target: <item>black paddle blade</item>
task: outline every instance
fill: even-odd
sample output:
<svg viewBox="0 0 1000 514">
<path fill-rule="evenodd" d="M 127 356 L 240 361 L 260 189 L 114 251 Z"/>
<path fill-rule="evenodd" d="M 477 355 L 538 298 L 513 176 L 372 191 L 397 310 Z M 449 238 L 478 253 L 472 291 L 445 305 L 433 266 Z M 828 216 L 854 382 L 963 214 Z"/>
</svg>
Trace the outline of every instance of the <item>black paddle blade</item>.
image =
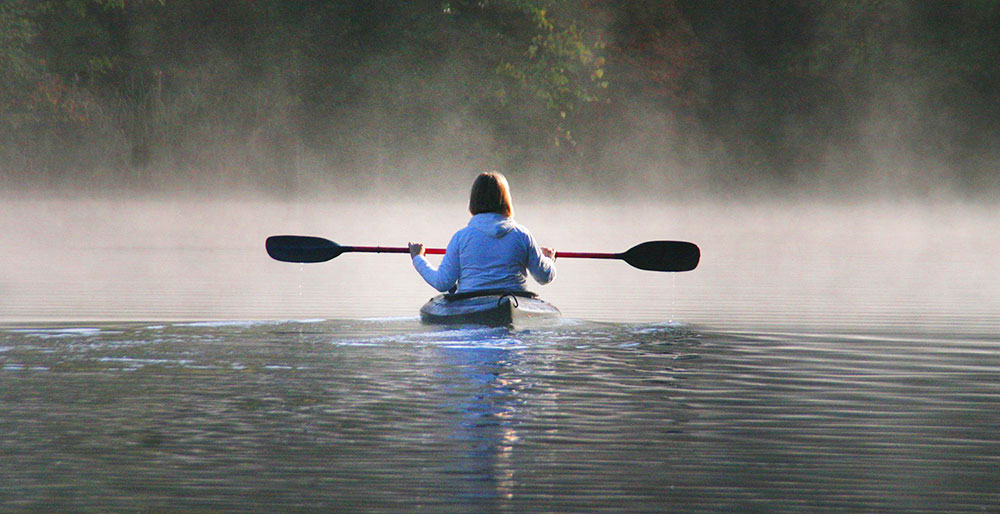
<svg viewBox="0 0 1000 514">
<path fill-rule="evenodd" d="M 342 246 L 323 238 L 308 236 L 281 235 L 268 237 L 266 241 L 266 251 L 273 259 L 284 262 L 303 263 L 315 263 L 328 261 L 338 256 L 346 250 Z"/>
<path fill-rule="evenodd" d="M 696 268 L 700 259 L 700 249 L 694 244 L 689 242 L 673 241 L 648 241 L 635 246 L 621 254 L 621 258 L 631 265 L 642 270 L 672 272 L 690 271 Z"/>
</svg>

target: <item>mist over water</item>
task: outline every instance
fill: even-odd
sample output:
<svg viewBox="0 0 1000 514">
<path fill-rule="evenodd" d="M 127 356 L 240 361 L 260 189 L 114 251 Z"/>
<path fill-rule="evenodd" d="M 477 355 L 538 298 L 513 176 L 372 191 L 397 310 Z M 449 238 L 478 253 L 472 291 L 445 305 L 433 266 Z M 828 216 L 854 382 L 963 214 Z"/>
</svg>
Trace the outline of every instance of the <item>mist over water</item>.
<svg viewBox="0 0 1000 514">
<path fill-rule="evenodd" d="M 693 241 L 702 248 L 702 262 L 695 271 L 674 274 L 639 271 L 620 261 L 560 259 L 555 283 L 532 288 L 560 307 L 568 318 L 608 321 L 675 321 L 720 327 L 774 326 L 849 330 L 866 326 L 994 331 L 1000 309 L 1000 278 L 993 267 L 998 222 L 989 206 L 961 203 L 741 203 L 731 202 L 665 203 L 525 202 L 515 205 L 516 217 L 542 244 L 568 251 L 621 252 L 645 240 L 668 239 Z M 331 202 L 139 200 L 4 199 L 0 317 L 5 322 L 111 320 L 358 318 L 414 316 L 420 304 L 434 293 L 414 271 L 406 255 L 345 254 L 327 263 L 304 265 L 275 262 L 264 253 L 264 238 L 277 234 L 319 235 L 346 245 L 404 246 L 410 239 L 441 247 L 469 220 L 463 199 L 437 204 L 380 198 Z"/>
</svg>

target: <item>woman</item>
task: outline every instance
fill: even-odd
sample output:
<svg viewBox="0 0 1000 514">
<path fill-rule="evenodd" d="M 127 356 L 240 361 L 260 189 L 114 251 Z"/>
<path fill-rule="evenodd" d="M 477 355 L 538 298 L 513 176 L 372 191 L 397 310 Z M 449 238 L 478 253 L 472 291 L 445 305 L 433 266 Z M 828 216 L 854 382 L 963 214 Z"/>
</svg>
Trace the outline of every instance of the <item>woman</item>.
<svg viewBox="0 0 1000 514">
<path fill-rule="evenodd" d="M 509 291 L 525 291 L 527 272 L 540 284 L 547 284 L 555 278 L 555 250 L 539 247 L 528 230 L 514 221 L 511 197 L 506 178 L 500 172 L 481 173 L 475 180 L 471 190 L 469 209 L 473 216 L 468 225 L 453 236 L 439 267 L 435 269 L 424 257 L 424 246 L 419 243 L 409 243 L 409 249 L 415 268 L 430 285 L 439 291 L 467 292 L 492 290 Z"/>
</svg>

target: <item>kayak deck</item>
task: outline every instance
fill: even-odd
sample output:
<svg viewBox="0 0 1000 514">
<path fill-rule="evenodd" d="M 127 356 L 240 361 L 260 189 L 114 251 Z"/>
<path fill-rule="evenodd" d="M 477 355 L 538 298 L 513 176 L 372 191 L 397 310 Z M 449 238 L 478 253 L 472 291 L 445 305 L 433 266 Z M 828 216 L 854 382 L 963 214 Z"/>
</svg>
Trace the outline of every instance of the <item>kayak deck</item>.
<svg viewBox="0 0 1000 514">
<path fill-rule="evenodd" d="M 496 327 L 521 325 L 538 321 L 558 319 L 562 313 L 553 305 L 537 297 L 533 292 L 506 292 L 486 291 L 472 293 L 442 294 L 431 298 L 420 310 L 421 320 L 426 323 L 441 324 L 476 324 Z"/>
</svg>

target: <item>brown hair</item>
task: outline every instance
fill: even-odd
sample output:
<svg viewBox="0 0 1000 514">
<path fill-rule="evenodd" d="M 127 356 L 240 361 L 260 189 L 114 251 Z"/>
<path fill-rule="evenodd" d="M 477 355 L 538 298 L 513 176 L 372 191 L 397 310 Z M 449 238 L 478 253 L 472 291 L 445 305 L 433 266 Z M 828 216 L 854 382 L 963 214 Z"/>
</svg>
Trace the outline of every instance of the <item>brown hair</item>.
<svg viewBox="0 0 1000 514">
<path fill-rule="evenodd" d="M 505 176 L 498 172 L 485 172 L 478 175 L 473 184 L 470 195 L 469 210 L 473 215 L 483 213 L 493 212 L 509 217 L 513 217 L 513 209 L 509 186 Z"/>
</svg>

